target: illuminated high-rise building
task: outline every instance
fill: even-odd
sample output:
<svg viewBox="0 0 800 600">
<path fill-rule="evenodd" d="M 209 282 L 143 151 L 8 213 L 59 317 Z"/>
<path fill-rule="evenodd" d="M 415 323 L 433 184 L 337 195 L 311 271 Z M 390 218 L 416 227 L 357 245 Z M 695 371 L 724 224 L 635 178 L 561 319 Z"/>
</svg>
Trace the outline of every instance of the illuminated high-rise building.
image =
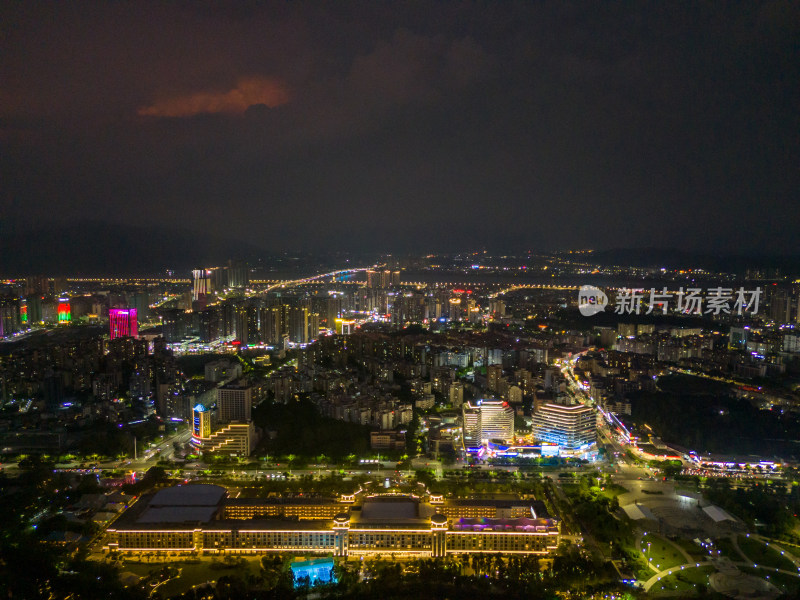
<svg viewBox="0 0 800 600">
<path fill-rule="evenodd" d="M 198 332 L 201 340 L 207 343 L 215 341 L 220 338 L 220 331 L 219 306 L 213 306 L 198 312 Z"/>
<path fill-rule="evenodd" d="M 483 440 L 499 439 L 504 440 L 514 439 L 514 411 L 508 403 L 500 400 L 479 399 L 475 401 L 470 401 L 462 406 L 464 447 L 469 448 L 480 445 Z"/>
<path fill-rule="evenodd" d="M 198 269 L 193 271 L 193 293 L 192 297 L 193 301 L 198 301 L 203 299 L 211 293 L 211 271 L 207 269 Z"/>
<path fill-rule="evenodd" d="M 488 389 L 493 392 L 497 392 L 500 387 L 500 381 L 503 376 L 503 370 L 501 365 L 489 365 L 487 368 L 487 379 Z"/>
<path fill-rule="evenodd" d="M 789 324 L 798 322 L 798 306 L 800 306 L 800 300 L 798 297 L 798 291 L 796 288 L 780 286 L 767 286 L 767 292 L 768 316 L 778 324 Z"/>
<path fill-rule="evenodd" d="M 581 404 L 564 405 L 560 404 L 546 403 L 535 411 L 533 417 L 533 426 L 534 434 L 537 440 L 554 443 L 569 450 L 576 450 L 594 443 L 596 439 L 596 415 L 594 409 L 588 406 Z"/>
<path fill-rule="evenodd" d="M 162 335 L 166 342 L 171 343 L 180 341 L 187 334 L 187 317 L 190 316 L 185 311 L 177 309 L 162 309 L 160 312 L 162 327 Z"/>
<path fill-rule="evenodd" d="M 453 407 L 455 409 L 461 408 L 463 404 L 464 390 L 464 384 L 460 382 L 451 383 L 448 389 L 448 398 L 450 403 Z"/>
<path fill-rule="evenodd" d="M 506 314 L 506 306 L 505 302 L 501 299 L 491 299 L 489 308 L 490 312 L 494 318 L 503 318 Z"/>
<path fill-rule="evenodd" d="M 315 340 L 319 337 L 320 325 L 320 315 L 317 313 L 309 313 L 308 335 L 309 341 Z"/>
<path fill-rule="evenodd" d="M 325 311 L 323 314 L 325 321 L 326 327 L 332 331 L 335 327 L 335 322 L 342 310 L 342 298 L 339 296 L 334 296 L 326 299 L 325 307 Z"/>
<path fill-rule="evenodd" d="M 39 323 L 43 321 L 42 306 L 44 298 L 38 295 L 34 295 L 26 297 L 28 324 L 30 325 L 35 323 Z"/>
<path fill-rule="evenodd" d="M 366 287 L 373 289 L 380 287 L 380 273 L 377 271 L 371 269 L 366 271 Z"/>
<path fill-rule="evenodd" d="M 210 438 L 211 432 L 211 414 L 205 406 L 201 404 L 197 404 L 193 410 L 193 417 L 192 440 L 194 444 L 199 446 L 201 440 Z"/>
<path fill-rule="evenodd" d="M 250 422 L 251 418 L 252 398 L 252 387 L 242 382 L 234 382 L 229 384 L 222 386 L 217 389 L 217 416 L 220 423 L 229 423 L 234 422 L 245 423 Z"/>
<path fill-rule="evenodd" d="M 63 297 L 59 298 L 57 310 L 57 319 L 59 324 L 67 324 L 71 322 L 71 309 L 70 302 L 68 298 Z"/>
<path fill-rule="evenodd" d="M 248 305 L 242 298 L 231 302 L 232 308 L 232 323 L 233 327 L 232 331 L 235 339 L 245 345 L 247 345 L 249 341 L 248 310 Z"/>
<path fill-rule="evenodd" d="M 20 308 L 19 303 L 15 300 L 0 300 L 0 338 L 11 336 L 20 330 Z"/>
<path fill-rule="evenodd" d="M 211 413 L 201 404 L 196 405 L 193 412 L 192 444 L 202 453 L 236 454 L 242 456 L 247 456 L 252 452 L 257 441 L 255 427 L 250 418 L 252 395 L 252 388 L 244 384 L 234 383 L 217 388 L 217 407 L 215 423 L 211 422 Z"/>
<path fill-rule="evenodd" d="M 309 321 L 309 312 L 307 308 L 294 307 L 290 310 L 289 317 L 289 337 L 290 341 L 303 344 L 308 343 Z"/>
<path fill-rule="evenodd" d="M 273 345 L 279 343 L 282 333 L 282 325 L 281 321 L 282 311 L 282 307 L 278 306 L 270 307 L 258 307 L 258 322 L 259 340 L 263 343 Z"/>
<path fill-rule="evenodd" d="M 121 337 L 138 337 L 137 309 L 133 308 L 113 308 L 109 310 L 110 338 L 112 340 Z"/>
<path fill-rule="evenodd" d="M 210 288 L 209 293 L 215 293 L 220 292 L 228 288 L 228 269 L 224 267 L 216 267 L 208 270 L 210 274 Z"/>
<path fill-rule="evenodd" d="M 227 300 L 220 305 L 220 336 L 227 338 L 232 336 L 235 337 L 235 328 L 236 314 L 234 302 L 233 300 Z"/>
<path fill-rule="evenodd" d="M 248 287 L 249 283 L 249 272 L 247 263 L 245 261 L 235 260 L 229 260 L 227 269 L 228 273 L 228 287 L 231 289 L 244 289 Z"/>
</svg>

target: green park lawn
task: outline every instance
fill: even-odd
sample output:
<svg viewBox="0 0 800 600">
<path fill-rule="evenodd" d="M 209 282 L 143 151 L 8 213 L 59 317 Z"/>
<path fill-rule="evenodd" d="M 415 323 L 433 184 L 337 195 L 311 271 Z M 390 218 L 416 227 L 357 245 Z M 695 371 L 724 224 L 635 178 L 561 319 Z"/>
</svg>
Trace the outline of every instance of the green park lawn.
<svg viewBox="0 0 800 600">
<path fill-rule="evenodd" d="M 764 567 L 772 567 L 792 571 L 798 570 L 791 561 L 780 553 L 775 547 L 771 547 L 752 537 L 748 537 L 740 535 L 738 539 L 739 546 L 746 556 L 752 560 L 754 564 Z"/>
<path fill-rule="evenodd" d="M 672 543 L 684 549 L 691 557 L 696 562 L 700 562 L 708 560 L 709 556 L 706 551 L 691 540 L 680 538 L 682 539 L 671 540 Z"/>
<path fill-rule="evenodd" d="M 686 563 L 686 559 L 676 546 L 667 540 L 653 533 L 648 533 L 642 539 L 642 553 L 646 561 L 649 557 L 651 564 L 660 570 L 663 570 Z M 648 542 L 650 545 L 648 549 Z"/>
<path fill-rule="evenodd" d="M 693 593 L 698 591 L 698 584 L 708 588 L 709 584 L 709 576 L 713 574 L 716 570 L 713 566 L 704 566 L 702 567 L 690 567 L 672 575 L 663 578 L 655 583 L 649 590 L 651 594 L 670 591 L 685 592 Z"/>
</svg>

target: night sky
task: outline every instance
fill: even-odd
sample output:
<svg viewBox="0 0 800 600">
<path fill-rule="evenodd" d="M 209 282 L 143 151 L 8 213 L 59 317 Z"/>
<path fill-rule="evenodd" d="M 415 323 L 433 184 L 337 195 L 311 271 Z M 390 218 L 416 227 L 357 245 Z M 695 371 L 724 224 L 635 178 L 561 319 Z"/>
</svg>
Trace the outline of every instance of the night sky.
<svg viewBox="0 0 800 600">
<path fill-rule="evenodd" d="M 5 232 L 94 221 L 141 226 L 178 227 L 207 235 L 239 239 L 270 251 L 306 250 L 431 251 L 485 247 L 501 250 L 564 248 L 678 247 L 701 251 L 776 253 L 800 252 L 797 215 L 800 196 L 800 2 L 652 2 L 648 3 L 530 2 L 123 3 L 7 2 L 0 4 L 0 219 Z"/>
</svg>

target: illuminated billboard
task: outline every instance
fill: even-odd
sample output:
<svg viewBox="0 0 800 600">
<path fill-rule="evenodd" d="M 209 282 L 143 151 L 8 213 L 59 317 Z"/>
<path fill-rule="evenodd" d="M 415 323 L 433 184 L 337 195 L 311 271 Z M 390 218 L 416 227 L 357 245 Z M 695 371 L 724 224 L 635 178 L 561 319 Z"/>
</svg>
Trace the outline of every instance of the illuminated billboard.
<svg viewBox="0 0 800 600">
<path fill-rule="evenodd" d="M 71 310 L 70 303 L 68 298 L 60 298 L 58 302 L 57 315 L 59 325 L 60 324 L 66 324 L 71 322 Z"/>
</svg>

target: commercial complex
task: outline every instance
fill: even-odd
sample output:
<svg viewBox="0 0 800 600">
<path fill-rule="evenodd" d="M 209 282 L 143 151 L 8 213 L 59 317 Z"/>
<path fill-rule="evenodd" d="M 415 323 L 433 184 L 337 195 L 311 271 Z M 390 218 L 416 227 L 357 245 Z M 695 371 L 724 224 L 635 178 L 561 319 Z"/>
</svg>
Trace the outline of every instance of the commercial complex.
<svg viewBox="0 0 800 600">
<path fill-rule="evenodd" d="M 292 552 L 357 557 L 377 554 L 396 556 L 443 556 L 459 553 L 520 553 L 545 555 L 557 549 L 560 537 L 559 521 L 540 514 L 532 503 L 520 500 L 476 501 L 443 500 L 434 496 L 422 498 L 412 494 L 359 494 L 339 499 L 229 499 L 224 488 L 212 485 L 187 485 L 164 489 L 135 503 L 107 532 L 106 549 L 123 552 L 238 553 Z"/>
<path fill-rule="evenodd" d="M 588 446 L 596 441 L 596 414 L 594 408 L 578 403 L 569 405 L 561 404 L 547 403 L 538 408 L 533 415 L 533 427 L 534 435 L 538 440 L 555 444 L 566 450 L 578 450 Z"/>
</svg>

